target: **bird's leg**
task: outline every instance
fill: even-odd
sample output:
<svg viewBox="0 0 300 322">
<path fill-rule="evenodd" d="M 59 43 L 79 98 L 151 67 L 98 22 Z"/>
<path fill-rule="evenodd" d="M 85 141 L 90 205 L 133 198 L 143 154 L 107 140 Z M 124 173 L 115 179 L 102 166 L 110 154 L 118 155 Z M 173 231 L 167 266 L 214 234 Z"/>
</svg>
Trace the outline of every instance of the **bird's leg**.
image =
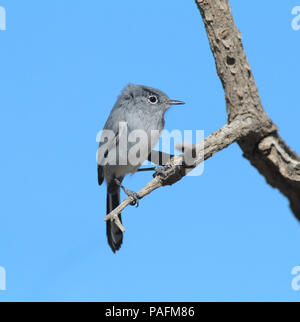
<svg viewBox="0 0 300 322">
<path fill-rule="evenodd" d="M 172 166 L 168 163 L 174 156 L 174 155 L 159 151 L 157 151 L 153 150 L 149 155 L 147 160 L 157 165 L 159 165 L 158 167 L 150 168 L 149 169 L 150 170 L 154 170 L 155 172 L 152 177 L 156 177 L 158 175 L 165 177 Z M 184 163 L 183 162 L 183 167 L 187 169 L 196 167 L 193 165 L 188 165 Z M 146 169 L 142 169 L 139 171 L 148 171 L 147 167 Z"/>
<path fill-rule="evenodd" d="M 126 188 L 125 188 L 117 178 L 114 179 L 114 180 L 117 185 L 124 191 L 127 196 L 133 198 L 133 202 L 132 200 L 131 205 L 136 205 L 137 208 L 139 205 L 139 197 L 137 193 Z"/>
<path fill-rule="evenodd" d="M 140 168 L 137 170 L 138 172 L 151 171 L 156 171 L 154 170 L 158 167 L 152 167 L 148 168 Z"/>
<path fill-rule="evenodd" d="M 153 177 L 154 175 L 154 177 L 158 175 L 165 176 L 166 171 L 172 166 L 168 164 L 169 165 L 165 165 L 156 167 L 145 168 L 141 168 L 137 170 L 138 172 L 153 171 L 154 171 Z"/>
<path fill-rule="evenodd" d="M 148 157 L 148 161 L 160 166 L 152 168 L 155 172 L 153 176 L 155 177 L 158 175 L 165 176 L 166 171 L 172 166 L 168 164 L 169 160 L 175 156 L 164 152 L 158 151 L 153 150 L 149 155 Z"/>
<path fill-rule="evenodd" d="M 153 175 L 154 179 L 157 176 L 166 177 L 167 175 L 168 170 L 173 167 L 169 164 L 165 165 L 161 167 L 156 167 L 155 169 L 155 173 Z"/>
</svg>

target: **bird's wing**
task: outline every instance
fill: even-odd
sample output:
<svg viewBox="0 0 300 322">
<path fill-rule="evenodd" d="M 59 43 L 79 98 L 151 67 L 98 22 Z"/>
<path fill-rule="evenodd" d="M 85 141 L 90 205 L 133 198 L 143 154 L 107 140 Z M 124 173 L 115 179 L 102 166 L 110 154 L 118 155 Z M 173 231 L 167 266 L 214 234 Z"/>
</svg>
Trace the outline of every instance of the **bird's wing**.
<svg viewBox="0 0 300 322">
<path fill-rule="evenodd" d="M 101 139 L 101 141 L 99 145 L 98 154 L 98 168 L 97 166 L 98 174 L 98 184 L 100 185 L 103 183 L 104 179 L 103 167 L 104 161 L 110 151 L 117 146 L 121 136 L 126 132 L 125 130 L 127 125 L 124 122 L 124 125 L 118 127 L 120 128 L 115 132 L 110 132 L 115 134 L 109 136 L 105 136 L 109 139 L 108 140 L 104 145 L 103 143 L 103 139 Z M 109 129 L 104 129 L 107 130 Z"/>
<path fill-rule="evenodd" d="M 98 164 L 97 168 L 98 174 L 98 184 L 100 185 L 102 184 L 104 180 L 103 163 L 103 159 L 107 157 L 108 154 L 112 147 L 116 145 L 118 141 L 118 137 L 119 133 L 117 132 L 115 135 L 105 146 L 101 145 L 101 142 L 100 142 L 98 150 Z M 105 149 L 102 148 L 104 147 Z"/>
</svg>

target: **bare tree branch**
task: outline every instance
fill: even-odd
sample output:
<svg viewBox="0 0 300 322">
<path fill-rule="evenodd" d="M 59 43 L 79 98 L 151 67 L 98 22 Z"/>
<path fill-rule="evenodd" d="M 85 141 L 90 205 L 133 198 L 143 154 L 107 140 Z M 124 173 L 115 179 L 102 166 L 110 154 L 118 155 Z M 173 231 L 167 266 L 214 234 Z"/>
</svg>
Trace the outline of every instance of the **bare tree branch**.
<svg viewBox="0 0 300 322">
<path fill-rule="evenodd" d="M 299 178 L 300 172 L 300 158 L 285 143 L 278 134 L 276 125 L 272 122 L 263 109 L 255 81 L 241 41 L 241 34 L 235 25 L 228 0 L 195 0 L 200 11 L 206 30 L 210 44 L 211 49 L 215 58 L 217 71 L 223 85 L 225 93 L 228 117 L 229 122 L 237 118 L 251 117 L 251 126 L 252 130 L 249 135 L 238 141 L 239 144 L 244 153 L 244 157 L 248 159 L 251 163 L 266 179 L 269 184 L 278 189 L 289 199 L 291 208 L 295 215 L 300 219 L 300 182 Z"/>
<path fill-rule="evenodd" d="M 286 145 L 279 135 L 277 127 L 268 116 L 263 108 L 255 81 L 241 41 L 241 34 L 235 25 L 228 0 L 195 0 L 202 17 L 216 64 L 217 71 L 224 89 L 229 123 L 209 136 L 205 140 L 193 146 L 184 143 L 176 147 L 183 151 L 187 148 L 197 150 L 200 144 L 204 145 L 204 151 L 200 149 L 191 167 L 186 168 L 184 164 L 184 154 L 174 157 L 167 164 L 164 172 L 153 179 L 142 189 L 138 193 L 140 200 L 160 187 L 173 184 L 180 180 L 204 160 L 210 158 L 217 152 L 227 147 L 236 141 L 244 153 L 244 157 L 248 159 L 266 179 L 269 184 L 280 191 L 289 199 L 291 208 L 298 219 L 300 219 L 300 157 Z M 118 220 L 118 214 L 122 211 L 133 201 L 131 197 L 127 197 L 121 204 L 105 217 L 106 221 L 111 220 L 120 225 L 121 230 L 126 231 Z"/>
</svg>

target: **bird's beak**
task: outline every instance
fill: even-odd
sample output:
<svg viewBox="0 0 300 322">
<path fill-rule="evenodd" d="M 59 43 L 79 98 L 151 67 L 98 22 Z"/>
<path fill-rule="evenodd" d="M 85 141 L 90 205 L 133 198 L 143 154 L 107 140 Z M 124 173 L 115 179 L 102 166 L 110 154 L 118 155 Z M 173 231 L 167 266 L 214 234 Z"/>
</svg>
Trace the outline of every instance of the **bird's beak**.
<svg viewBox="0 0 300 322">
<path fill-rule="evenodd" d="M 173 105 L 181 105 L 186 104 L 184 102 L 177 100 L 171 100 L 171 98 L 168 102 L 168 104 Z"/>
</svg>

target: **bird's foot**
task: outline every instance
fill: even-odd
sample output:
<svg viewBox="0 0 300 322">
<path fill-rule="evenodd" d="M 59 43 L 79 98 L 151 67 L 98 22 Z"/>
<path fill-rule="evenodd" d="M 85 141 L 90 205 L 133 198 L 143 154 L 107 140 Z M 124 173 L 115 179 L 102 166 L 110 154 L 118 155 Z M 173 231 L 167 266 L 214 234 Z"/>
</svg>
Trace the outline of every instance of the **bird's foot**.
<svg viewBox="0 0 300 322">
<path fill-rule="evenodd" d="M 137 193 L 133 191 L 126 189 L 126 192 L 124 192 L 128 195 L 126 196 L 133 198 L 133 200 L 130 204 L 130 205 L 138 207 L 139 205 L 139 197 Z"/>
<path fill-rule="evenodd" d="M 128 189 L 124 187 L 118 179 L 114 179 L 115 183 L 124 191 L 127 196 L 132 198 L 134 200 L 130 203 L 133 207 L 134 206 L 138 207 L 139 205 L 139 197 L 137 193 Z"/>
<path fill-rule="evenodd" d="M 166 165 L 162 167 L 156 167 L 155 169 L 155 173 L 153 175 L 154 179 L 156 176 L 160 176 L 164 178 L 166 177 L 169 169 L 173 167 L 169 164 Z"/>
</svg>

